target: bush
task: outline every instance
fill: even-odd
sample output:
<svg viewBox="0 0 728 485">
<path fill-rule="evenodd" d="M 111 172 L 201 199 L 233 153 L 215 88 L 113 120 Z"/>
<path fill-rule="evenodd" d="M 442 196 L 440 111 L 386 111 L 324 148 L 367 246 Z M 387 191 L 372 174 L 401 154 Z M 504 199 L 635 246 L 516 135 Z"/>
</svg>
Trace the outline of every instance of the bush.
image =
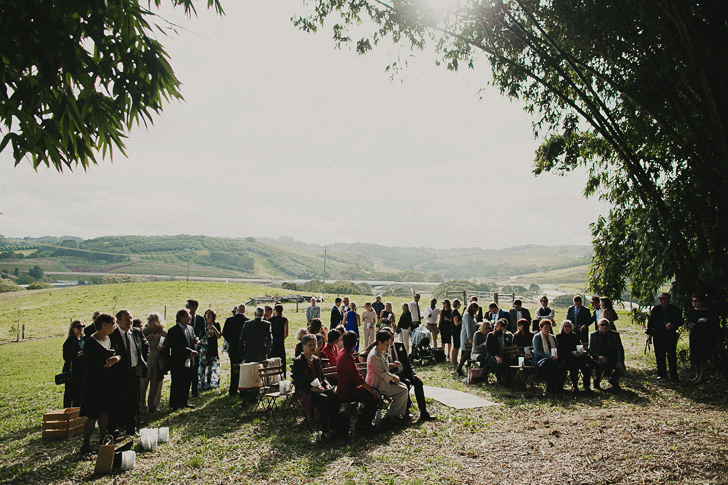
<svg viewBox="0 0 728 485">
<path fill-rule="evenodd" d="M 285 282 L 281 284 L 281 288 L 286 290 L 293 291 L 304 291 L 304 287 L 295 283 L 287 282 Z"/>
<path fill-rule="evenodd" d="M 23 289 L 14 282 L 10 280 L 6 279 L 0 279 L 0 293 L 19 291 Z"/>
<path fill-rule="evenodd" d="M 355 294 L 372 296 L 372 290 L 370 285 L 366 283 L 357 284 L 347 281 L 337 281 L 334 283 L 326 286 L 326 292 L 329 293 L 343 295 L 348 295 Z"/>
<path fill-rule="evenodd" d="M 16 283 L 20 285 L 26 285 L 32 283 L 36 281 L 36 279 L 31 276 L 27 275 L 21 275 L 17 278 Z"/>
<path fill-rule="evenodd" d="M 100 284 L 107 284 L 130 283 L 139 283 L 145 281 L 139 277 L 128 275 L 103 275 L 100 280 Z"/>
<path fill-rule="evenodd" d="M 29 290 L 35 290 L 53 288 L 53 285 L 43 281 L 35 281 L 37 282 L 30 283 L 27 288 Z"/>
<path fill-rule="evenodd" d="M 577 295 L 571 294 L 567 294 L 563 295 L 560 295 L 554 298 L 550 303 L 554 306 L 569 306 L 573 305 L 573 298 Z"/>
<path fill-rule="evenodd" d="M 412 286 L 397 285 L 393 285 L 386 288 L 382 294 L 383 297 L 388 297 L 392 296 L 397 297 L 409 297 L 413 295 Z"/>
</svg>

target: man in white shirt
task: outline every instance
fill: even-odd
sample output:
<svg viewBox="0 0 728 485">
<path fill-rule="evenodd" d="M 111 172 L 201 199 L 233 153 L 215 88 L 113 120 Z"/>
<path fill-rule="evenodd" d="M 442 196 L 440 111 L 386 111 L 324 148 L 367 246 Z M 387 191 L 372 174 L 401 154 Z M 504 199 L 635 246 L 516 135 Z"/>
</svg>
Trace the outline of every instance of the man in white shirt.
<svg viewBox="0 0 728 485">
<path fill-rule="evenodd" d="M 148 344 L 140 329 L 132 327 L 133 316 L 129 310 L 120 310 L 116 315 L 118 325 L 110 337 L 115 351 L 120 358 L 119 362 L 115 367 L 116 390 L 115 403 L 115 409 L 110 414 L 108 430 L 126 431 L 127 435 L 134 436 L 139 426 L 139 401 L 140 377 L 146 376 L 147 366 L 146 361 L 149 351 Z"/>
<path fill-rule="evenodd" d="M 430 306 L 426 307 L 424 311 L 424 315 L 426 322 L 426 327 L 430 332 L 433 338 L 433 347 L 437 347 L 438 324 L 441 311 L 441 309 L 437 307 L 437 300 L 432 298 Z"/>
<path fill-rule="evenodd" d="M 420 296 L 419 292 L 414 295 L 414 300 L 408 304 L 409 308 L 412 318 L 412 325 L 411 329 L 413 329 L 421 324 L 423 316 L 419 304 Z"/>
</svg>

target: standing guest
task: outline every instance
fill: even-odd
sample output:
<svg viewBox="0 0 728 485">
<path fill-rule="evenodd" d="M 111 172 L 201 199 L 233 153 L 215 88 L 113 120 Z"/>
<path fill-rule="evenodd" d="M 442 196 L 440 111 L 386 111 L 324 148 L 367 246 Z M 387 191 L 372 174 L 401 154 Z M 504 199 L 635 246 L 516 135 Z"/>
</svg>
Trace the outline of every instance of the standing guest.
<svg viewBox="0 0 728 485">
<path fill-rule="evenodd" d="M 116 315 L 117 327 L 110 337 L 112 343 L 121 359 L 116 369 L 116 403 L 117 407 L 110 417 L 110 427 L 112 431 L 123 426 L 128 436 L 132 436 L 138 433 L 139 423 L 139 408 L 140 378 L 146 376 L 148 371 L 147 360 L 149 349 L 148 344 L 142 333 L 141 329 L 132 327 L 133 316 L 129 310 L 120 310 Z"/>
<path fill-rule="evenodd" d="M 399 335 L 401 340 L 404 344 L 407 351 L 409 354 L 410 346 L 410 336 L 411 330 L 414 324 L 412 318 L 412 314 L 410 311 L 410 306 L 406 303 L 402 303 L 401 307 L 402 313 L 397 323 L 397 332 Z"/>
<path fill-rule="evenodd" d="M 68 336 L 62 347 L 62 353 L 64 361 L 63 372 L 69 372 L 71 376 L 71 380 L 65 383 L 64 398 L 64 408 L 77 407 L 81 406 L 81 400 L 83 393 L 83 383 L 85 371 L 85 360 L 83 351 L 84 345 L 84 340 L 82 337 L 85 325 L 83 321 L 79 320 L 73 320 L 69 328 Z"/>
<path fill-rule="evenodd" d="M 393 332 L 395 327 L 395 316 L 393 312 L 392 302 L 386 302 L 384 310 L 380 314 L 380 323 L 381 327 L 389 327 Z"/>
<path fill-rule="evenodd" d="M 94 324 L 95 320 L 101 313 L 101 312 L 97 310 L 92 315 L 91 321 L 90 325 L 85 326 L 83 339 L 85 340 L 95 333 L 96 330 Z"/>
<path fill-rule="evenodd" d="M 541 307 L 536 310 L 535 314 L 534 323 L 537 319 L 538 324 L 533 327 L 532 331 L 536 332 L 540 331 L 540 322 L 545 319 L 549 319 L 553 323 L 555 315 L 555 311 L 547 306 L 549 301 L 547 296 L 543 295 L 540 300 Z"/>
<path fill-rule="evenodd" d="M 109 336 L 114 331 L 115 317 L 107 313 L 100 313 L 93 322 L 96 330 L 84 344 L 85 371 L 83 394 L 81 405 L 80 416 L 87 417 L 83 432 L 83 444 L 80 450 L 81 454 L 91 454 L 90 439 L 97 421 L 99 425 L 100 441 L 107 435 L 108 417 L 114 403 L 114 388 L 115 384 L 112 367 L 119 362 L 120 357 L 116 355 Z"/>
<path fill-rule="evenodd" d="M 381 331 L 376 334 L 376 344 L 367 356 L 367 372 L 366 381 L 368 385 L 378 390 L 380 394 L 392 398 L 392 402 L 388 410 L 386 418 L 393 422 L 398 423 L 402 422 L 407 411 L 408 393 L 406 385 L 401 382 L 399 377 L 390 371 L 390 364 L 386 354 L 391 342 L 392 337 L 390 333 L 386 331 Z"/>
<path fill-rule="evenodd" d="M 342 301 L 341 297 L 335 297 L 335 305 L 331 308 L 330 323 L 329 328 L 337 328 L 338 324 L 342 322 L 343 318 L 343 311 L 341 307 Z"/>
<path fill-rule="evenodd" d="M 242 361 L 242 357 L 239 351 L 238 345 L 244 324 L 249 320 L 245 315 L 246 310 L 246 306 L 241 303 L 236 308 L 236 313 L 232 316 L 227 318 L 225 322 L 222 334 L 228 345 L 228 354 L 231 366 L 231 380 L 229 390 L 229 395 L 233 396 L 238 394 L 239 375 L 239 365 Z"/>
<path fill-rule="evenodd" d="M 211 389 L 215 389 L 219 387 L 220 373 L 219 347 L 218 342 L 221 336 L 220 325 L 218 321 L 216 311 L 209 309 L 205 311 L 204 317 L 206 325 L 201 337 L 199 337 L 200 343 L 199 369 L 198 374 L 199 389 L 203 391 Z"/>
<path fill-rule="evenodd" d="M 413 301 L 408 304 L 409 310 L 411 314 L 411 319 L 412 323 L 411 328 L 413 329 L 420 325 L 423 317 L 421 309 L 419 305 L 420 295 L 419 293 L 415 293 Z"/>
<path fill-rule="evenodd" d="M 600 382 L 603 375 L 607 376 L 612 387 L 616 391 L 620 391 L 619 378 L 625 373 L 624 355 L 624 351 L 619 332 L 610 329 L 610 323 L 606 318 L 602 318 L 599 323 L 599 330 L 590 334 L 589 353 L 596 362 L 594 385 L 595 389 L 601 389 Z"/>
<path fill-rule="evenodd" d="M 157 312 L 152 312 L 147 316 L 146 323 L 142 330 L 143 335 L 147 341 L 149 346 L 149 353 L 147 361 L 148 368 L 146 377 L 142 377 L 140 381 L 140 394 L 139 405 L 140 413 L 145 414 L 149 412 L 153 413 L 157 411 L 161 400 L 161 394 L 164 376 L 166 372 L 166 363 L 164 357 L 165 346 L 163 344 L 163 339 L 166 339 L 167 333 L 164 328 L 165 326 L 161 314 Z"/>
<path fill-rule="evenodd" d="M 175 410 L 181 408 L 192 408 L 196 407 L 188 402 L 192 380 L 192 360 L 199 355 L 197 351 L 197 340 L 190 325 L 191 317 L 188 309 L 180 309 L 175 316 L 176 324 L 169 329 L 165 344 L 169 343 L 170 351 L 170 360 L 169 364 L 171 372 L 170 401 L 170 409 Z"/>
<path fill-rule="evenodd" d="M 375 338 L 377 318 L 377 312 L 373 308 L 370 302 L 365 302 L 365 308 L 361 315 L 361 319 L 363 326 L 365 346 L 368 346 Z"/>
<path fill-rule="evenodd" d="M 378 326 L 382 324 L 380 320 L 382 311 L 385 309 L 385 305 L 382 301 L 382 298 L 380 294 L 377 294 L 375 298 L 375 302 L 372 304 L 372 308 L 375 312 L 377 319 Z"/>
<path fill-rule="evenodd" d="M 341 333 L 335 329 L 328 333 L 328 343 L 323 347 L 322 352 L 325 358 L 329 360 L 329 365 L 333 366 L 337 365 L 338 357 L 340 352 L 337 345 L 339 342 Z"/>
<path fill-rule="evenodd" d="M 580 370 L 582 374 L 584 391 L 590 391 L 590 382 L 593 365 L 593 361 L 587 352 L 582 348 L 582 353 L 577 350 L 582 341 L 579 337 L 573 330 L 573 325 L 572 321 L 567 319 L 562 323 L 561 332 L 556 336 L 559 352 L 559 361 L 562 365 L 564 371 L 570 374 L 573 392 L 578 392 L 578 375 Z"/>
<path fill-rule="evenodd" d="M 476 323 L 481 323 L 484 319 L 482 307 L 478 304 L 478 310 L 475 316 Z M 469 302 L 478 302 L 478 297 L 474 295 L 472 297 L 471 295 Z"/>
<path fill-rule="evenodd" d="M 273 314 L 273 309 L 274 308 L 269 305 L 265 305 L 264 308 L 264 312 L 263 319 L 269 322 Z M 279 303 L 281 302 L 276 302 Z"/>
<path fill-rule="evenodd" d="M 270 319 L 272 338 L 271 357 L 275 357 L 280 358 L 283 366 L 283 374 L 285 379 L 287 366 L 286 363 L 285 339 L 289 336 L 289 320 L 283 315 L 284 309 L 282 304 L 279 303 L 274 306 L 274 314 Z"/>
<path fill-rule="evenodd" d="M 265 361 L 270 354 L 272 340 L 271 325 L 269 321 L 263 319 L 265 312 L 264 307 L 258 306 L 255 310 L 255 318 L 247 322 L 243 328 L 238 347 L 244 363 L 255 363 Z"/>
<path fill-rule="evenodd" d="M 693 308 L 688 311 L 688 328 L 690 329 L 689 342 L 690 356 L 691 362 L 695 369 L 696 375 L 692 382 L 698 384 L 704 382 L 706 378 L 706 374 L 708 365 L 708 361 L 712 353 L 717 337 L 718 326 L 717 317 L 705 305 L 705 297 L 701 295 L 693 295 L 691 300 Z M 655 351 L 657 354 L 657 344 L 655 344 Z"/>
<path fill-rule="evenodd" d="M 453 306 L 451 315 L 452 319 L 451 334 L 453 343 L 452 348 L 452 352 L 449 356 L 453 365 L 458 366 L 458 355 L 460 350 L 461 344 L 460 340 L 462 319 L 460 312 L 461 303 L 459 299 L 454 299 L 452 304 Z"/>
<path fill-rule="evenodd" d="M 355 429 L 360 432 L 370 432 L 373 428 L 372 422 L 374 418 L 380 397 L 379 393 L 364 380 L 356 366 L 353 354 L 353 348 L 358 344 L 355 332 L 348 331 L 343 335 L 343 349 L 339 354 L 336 362 L 337 372 L 337 393 L 341 402 L 346 403 L 355 401 L 363 404 L 363 409 L 358 418 Z"/>
<path fill-rule="evenodd" d="M 595 295 L 591 298 L 590 302 L 591 306 L 592 316 L 591 322 L 595 324 L 595 330 L 598 330 L 598 322 L 602 317 L 602 313 L 601 306 L 600 297 Z"/>
<path fill-rule="evenodd" d="M 487 363 L 493 366 L 497 385 L 506 385 L 509 379 L 510 366 L 512 363 L 505 351 L 506 347 L 512 345 L 513 335 L 507 331 L 508 320 L 504 319 L 500 319 L 495 322 L 493 331 L 487 334 L 485 345 Z M 483 323 L 482 327 L 486 326 Z"/>
<path fill-rule="evenodd" d="M 618 316 L 613 308 L 612 300 L 607 297 L 601 297 L 600 300 L 600 306 L 602 310 L 602 318 L 606 318 L 610 324 L 610 330 L 617 331 L 616 325 L 614 323 L 618 318 Z"/>
<path fill-rule="evenodd" d="M 530 323 L 527 319 L 522 319 L 517 321 L 517 327 L 518 329 L 514 335 L 513 340 L 513 345 L 520 347 L 531 347 L 533 339 L 533 334 L 529 331 Z"/>
<path fill-rule="evenodd" d="M 191 316 L 190 325 L 198 342 L 204 334 L 206 325 L 204 317 L 196 313 L 200 303 L 194 299 L 188 299 L 185 306 L 189 311 Z M 199 352 L 197 357 L 193 358 L 191 365 L 193 374 L 192 376 L 191 393 L 193 397 L 198 397 L 199 377 Z"/>
<path fill-rule="evenodd" d="M 138 318 L 134 318 L 132 322 L 132 328 L 137 328 L 141 330 L 142 328 L 142 320 Z"/>
<path fill-rule="evenodd" d="M 500 309 L 495 301 L 489 304 L 489 310 L 485 316 L 485 320 L 489 321 L 493 327 L 499 319 L 504 319 L 508 322 L 508 326 L 510 326 L 510 314 L 504 310 Z"/>
<path fill-rule="evenodd" d="M 441 344 L 445 353 L 448 359 L 452 348 L 452 338 L 451 334 L 452 318 L 452 309 L 450 299 L 444 299 L 442 303 L 441 313 L 440 311 L 439 329 L 441 337 Z"/>
<path fill-rule="evenodd" d="M 349 298 L 348 296 L 344 296 L 342 302 L 342 308 L 341 306 L 342 313 L 345 313 L 350 310 L 350 303 Z"/>
<path fill-rule="evenodd" d="M 472 350 L 473 336 L 477 328 L 476 317 L 479 306 L 477 302 L 471 301 L 468 306 L 466 312 L 463 316 L 460 335 L 461 351 L 460 361 L 457 367 L 457 374 L 464 377 L 463 366 L 470 358 Z"/>
<path fill-rule="evenodd" d="M 437 348 L 437 336 L 439 332 L 438 324 L 441 312 L 441 309 L 437 307 L 437 299 L 433 298 L 430 303 L 430 306 L 426 307 L 424 311 L 424 316 L 426 324 L 426 328 L 430 331 L 433 339 L 433 346 Z"/>
<path fill-rule="evenodd" d="M 336 432 L 331 428 L 330 423 L 331 417 L 337 423 L 340 404 L 338 397 L 334 393 L 332 387 L 324 376 L 321 360 L 314 355 L 316 348 L 316 335 L 308 334 L 302 336 L 303 352 L 293 360 L 292 373 L 296 394 L 304 409 L 309 416 L 313 416 L 313 407 L 317 408 L 319 412 L 322 436 L 329 440 L 336 437 Z"/>
<path fill-rule="evenodd" d="M 310 306 L 306 308 L 306 319 L 307 325 L 310 325 L 311 320 L 314 318 L 319 318 L 320 320 L 321 314 L 321 307 L 317 306 L 316 298 L 312 297 L 310 300 Z"/>
<path fill-rule="evenodd" d="M 539 376 L 546 381 L 547 385 L 545 394 L 548 395 L 560 391 L 561 368 L 558 362 L 558 355 L 554 355 L 553 349 L 558 349 L 558 345 L 556 339 L 551 333 L 552 321 L 548 319 L 542 319 L 539 324 L 540 332 L 534 335 L 532 343 L 533 347 L 533 361 L 538 368 Z"/>
<path fill-rule="evenodd" d="M 666 380 L 668 376 L 667 364 L 669 364 L 670 377 L 673 382 L 678 382 L 676 349 L 679 337 L 678 330 L 684 323 L 681 311 L 675 306 L 670 303 L 670 294 L 661 292 L 658 296 L 658 304 L 652 308 L 648 320 L 646 333 L 648 342 L 653 341 L 658 376 L 657 380 Z M 610 322 L 608 309 L 604 309 L 603 317 Z"/>
<path fill-rule="evenodd" d="M 570 306 L 567 311 L 567 318 L 574 326 L 574 331 L 581 341 L 582 344 L 588 345 L 589 335 L 589 325 L 592 318 L 590 310 L 582 305 L 582 300 L 581 296 L 577 295 L 573 297 L 573 306 Z"/>
<path fill-rule="evenodd" d="M 513 308 L 509 310 L 509 314 L 510 318 L 509 322 L 508 331 L 514 334 L 517 332 L 517 322 L 522 319 L 531 320 L 531 316 L 530 311 L 522 306 L 522 302 L 519 298 L 513 301 Z"/>
<path fill-rule="evenodd" d="M 344 314 L 345 327 L 347 331 L 354 331 L 359 337 L 359 328 L 361 325 L 361 319 L 360 315 L 356 312 L 357 306 L 355 302 L 351 302 L 349 310 Z M 355 346 L 355 352 L 357 349 Z"/>
</svg>

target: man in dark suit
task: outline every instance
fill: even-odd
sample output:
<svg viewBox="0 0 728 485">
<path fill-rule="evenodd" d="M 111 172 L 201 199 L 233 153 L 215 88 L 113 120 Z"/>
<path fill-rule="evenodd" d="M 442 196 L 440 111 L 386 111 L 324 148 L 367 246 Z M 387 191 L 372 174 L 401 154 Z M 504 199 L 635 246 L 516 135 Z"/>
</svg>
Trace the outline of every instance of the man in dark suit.
<svg viewBox="0 0 728 485">
<path fill-rule="evenodd" d="M 342 322 L 343 318 L 343 310 L 341 309 L 342 299 L 338 297 L 335 300 L 335 306 L 331 310 L 330 325 L 329 329 L 334 329 Z"/>
<path fill-rule="evenodd" d="M 497 320 L 494 325 L 494 330 L 486 336 L 485 346 L 486 362 L 493 366 L 494 371 L 498 385 L 505 385 L 508 381 L 510 368 L 509 367 L 512 363 L 505 351 L 505 347 L 512 345 L 513 335 L 505 328 L 503 320 Z"/>
<path fill-rule="evenodd" d="M 188 401 L 192 377 L 192 367 L 191 360 L 199 355 L 196 350 L 197 340 L 190 324 L 191 318 L 188 309 L 182 309 L 177 312 L 175 319 L 177 324 L 170 328 L 166 337 L 170 348 L 170 367 L 171 375 L 170 398 L 170 406 L 173 410 L 184 407 L 195 408 Z"/>
<path fill-rule="evenodd" d="M 517 330 L 517 322 L 522 319 L 527 319 L 530 323 L 531 319 L 531 315 L 529 310 L 522 307 L 522 301 L 518 299 L 513 302 L 513 308 L 509 310 L 510 321 L 507 330 L 512 333 L 515 334 Z"/>
<path fill-rule="evenodd" d="M 117 326 L 110 336 L 112 345 L 116 353 L 120 358 L 119 363 L 114 367 L 115 371 L 116 384 L 115 408 L 110 417 L 109 429 L 113 431 L 124 429 L 127 435 L 132 436 L 138 433 L 139 423 L 139 404 L 140 378 L 145 377 L 147 370 L 147 359 L 149 351 L 149 346 L 140 329 L 132 327 L 133 316 L 129 310 L 121 310 L 116 314 Z"/>
<path fill-rule="evenodd" d="M 567 315 L 566 319 L 571 321 L 574 327 L 574 331 L 579 337 L 583 345 L 584 344 L 588 344 L 589 338 L 589 326 L 592 319 L 590 310 L 582 305 L 582 298 L 576 294 L 573 299 L 574 305 L 569 307 L 567 311 Z"/>
<path fill-rule="evenodd" d="M 222 334 L 228 344 L 228 353 L 231 365 L 231 379 L 229 391 L 229 395 L 234 397 L 238 392 L 239 370 L 236 366 L 242 362 L 242 358 L 238 346 L 243 327 L 249 319 L 245 316 L 246 306 L 241 303 L 235 309 L 236 313 L 232 316 L 226 319 Z"/>
<path fill-rule="evenodd" d="M 206 333 L 206 323 L 203 316 L 197 314 L 197 310 L 199 306 L 198 300 L 193 299 L 188 299 L 185 306 L 190 313 L 191 320 L 190 321 L 190 325 L 193 330 L 195 337 L 199 339 Z M 194 358 L 191 363 L 192 373 L 191 393 L 193 397 L 198 397 L 198 390 L 199 384 L 198 380 L 199 356 Z"/>
<path fill-rule="evenodd" d="M 676 351 L 679 336 L 677 331 L 684 321 L 681 311 L 675 306 L 670 303 L 670 294 L 661 292 L 658 296 L 658 305 L 652 308 L 648 321 L 646 333 L 648 342 L 651 338 L 654 343 L 654 349 L 658 374 L 657 380 L 666 380 L 668 375 L 666 361 L 669 365 L 670 379 L 674 382 L 678 382 Z"/>
<path fill-rule="evenodd" d="M 590 334 L 589 353 L 596 362 L 596 367 L 594 379 L 594 385 L 595 389 L 601 389 L 600 382 L 603 374 L 607 376 L 612 387 L 616 391 L 620 391 L 619 378 L 625 373 L 624 355 L 624 351 L 619 332 L 610 329 L 610 322 L 605 317 L 599 321 L 599 330 Z"/>
<path fill-rule="evenodd" d="M 239 342 L 238 349 L 243 361 L 247 363 L 257 362 L 261 362 L 267 359 L 270 354 L 272 340 L 271 325 L 269 321 L 263 319 L 265 308 L 258 306 L 255 311 L 255 318 L 249 321 L 244 325 Z"/>
<path fill-rule="evenodd" d="M 493 324 L 502 318 L 507 319 L 509 328 L 511 324 L 510 314 L 503 310 L 499 309 L 498 305 L 493 301 L 489 306 L 489 310 L 485 316 L 485 320 L 489 321 Z"/>
</svg>

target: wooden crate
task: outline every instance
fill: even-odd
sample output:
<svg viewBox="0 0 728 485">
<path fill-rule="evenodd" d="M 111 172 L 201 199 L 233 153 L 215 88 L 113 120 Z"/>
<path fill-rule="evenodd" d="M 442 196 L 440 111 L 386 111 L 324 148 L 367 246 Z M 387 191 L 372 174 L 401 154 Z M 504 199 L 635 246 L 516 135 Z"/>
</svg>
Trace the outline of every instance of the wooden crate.
<svg viewBox="0 0 728 485">
<path fill-rule="evenodd" d="M 47 439 L 66 439 L 81 434 L 87 417 L 80 417 L 80 408 L 67 408 L 62 410 L 54 411 L 44 414 L 43 419 L 43 425 L 42 438 Z"/>
</svg>

